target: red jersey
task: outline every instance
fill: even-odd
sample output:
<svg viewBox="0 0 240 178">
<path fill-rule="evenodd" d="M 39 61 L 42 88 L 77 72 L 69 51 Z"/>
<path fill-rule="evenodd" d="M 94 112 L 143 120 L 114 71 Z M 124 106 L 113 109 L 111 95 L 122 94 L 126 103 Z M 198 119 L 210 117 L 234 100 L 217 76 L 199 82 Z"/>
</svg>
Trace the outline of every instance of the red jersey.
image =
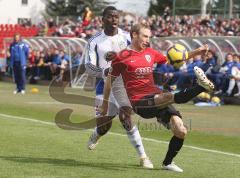
<svg viewBox="0 0 240 178">
<path fill-rule="evenodd" d="M 153 67 L 154 63 L 163 64 L 167 62 L 167 60 L 165 56 L 157 51 L 151 48 L 146 48 L 146 49 L 140 52 L 139 52 L 132 50 L 123 50 L 113 62 L 112 60 L 112 66 L 111 75 L 116 77 L 120 75 L 121 74 L 123 79 L 124 85 L 126 89 L 129 99 L 132 103 L 134 103 L 144 97 L 144 96 L 156 93 L 160 93 L 162 91 L 157 87 L 155 86 L 153 76 Z"/>
</svg>

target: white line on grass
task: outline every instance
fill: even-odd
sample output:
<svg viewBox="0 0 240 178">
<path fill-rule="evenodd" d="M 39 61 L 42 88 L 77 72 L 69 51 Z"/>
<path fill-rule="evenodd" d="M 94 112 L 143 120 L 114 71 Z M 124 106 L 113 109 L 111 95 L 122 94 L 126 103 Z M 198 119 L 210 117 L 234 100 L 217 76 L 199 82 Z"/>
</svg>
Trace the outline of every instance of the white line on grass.
<svg viewBox="0 0 240 178">
<path fill-rule="evenodd" d="M 0 113 L 0 116 L 3 117 L 12 119 L 16 119 L 28 121 L 32 122 L 39 123 L 47 125 L 56 126 L 56 124 L 52 122 L 43 121 L 31 118 L 22 117 L 18 116 L 9 115 Z M 213 153 L 226 155 L 240 158 L 240 154 L 237 154 L 226 152 L 216 150 L 201 148 L 202 147 L 197 147 L 188 145 L 184 145 L 184 147 L 189 148 L 196 150 L 207 152 Z M 168 144 L 169 142 L 157 140 L 156 139 L 146 138 L 142 137 L 143 140 L 157 143 L 161 143 Z M 125 137 L 128 135 L 118 133 L 110 132 L 108 132 L 109 134 L 119 136 Z"/>
</svg>

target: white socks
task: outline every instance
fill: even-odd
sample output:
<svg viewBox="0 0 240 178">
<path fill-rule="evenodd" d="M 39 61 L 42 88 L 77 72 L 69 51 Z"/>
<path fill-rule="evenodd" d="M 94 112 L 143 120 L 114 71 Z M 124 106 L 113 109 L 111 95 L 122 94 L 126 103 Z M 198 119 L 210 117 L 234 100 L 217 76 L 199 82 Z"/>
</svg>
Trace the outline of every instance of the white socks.
<svg viewBox="0 0 240 178">
<path fill-rule="evenodd" d="M 127 132 L 127 135 L 131 143 L 136 150 L 140 158 L 146 158 L 147 156 L 145 152 L 141 137 L 139 132 L 137 126 L 134 126 L 131 130 Z M 99 135 L 97 131 L 97 127 L 96 127 L 93 132 L 94 137 L 97 138 L 101 137 L 101 135 Z"/>
<path fill-rule="evenodd" d="M 136 150 L 140 158 L 144 158 L 148 156 L 146 154 L 145 152 L 141 137 L 137 127 L 135 126 L 131 129 L 133 130 L 128 131 L 127 134 L 130 141 L 133 146 Z"/>
</svg>

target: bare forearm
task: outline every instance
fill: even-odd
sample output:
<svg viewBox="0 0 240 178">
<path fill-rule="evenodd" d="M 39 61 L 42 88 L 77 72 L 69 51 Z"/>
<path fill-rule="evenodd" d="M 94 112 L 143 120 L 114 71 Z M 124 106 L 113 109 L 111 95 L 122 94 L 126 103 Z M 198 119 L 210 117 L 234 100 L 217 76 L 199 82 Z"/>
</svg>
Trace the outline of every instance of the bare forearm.
<svg viewBox="0 0 240 178">
<path fill-rule="evenodd" d="M 199 49 L 195 49 L 197 50 L 191 51 L 188 53 L 188 57 L 189 59 L 192 58 L 197 55 L 201 54 L 201 51 Z"/>
<path fill-rule="evenodd" d="M 112 86 L 113 80 L 114 82 L 114 77 L 113 77 L 110 75 L 108 75 L 104 85 L 104 97 L 103 95 L 104 102 L 108 102 Z"/>
<path fill-rule="evenodd" d="M 201 55 L 207 52 L 208 50 L 208 45 L 204 45 L 192 51 L 188 52 L 188 59 L 195 57 L 197 55 Z"/>
</svg>

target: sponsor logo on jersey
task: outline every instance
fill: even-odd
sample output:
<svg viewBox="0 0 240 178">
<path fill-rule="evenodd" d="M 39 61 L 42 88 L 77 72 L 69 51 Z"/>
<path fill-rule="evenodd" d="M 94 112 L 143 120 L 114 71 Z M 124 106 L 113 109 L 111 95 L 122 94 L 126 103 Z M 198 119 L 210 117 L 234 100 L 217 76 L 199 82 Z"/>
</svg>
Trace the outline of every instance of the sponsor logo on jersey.
<svg viewBox="0 0 240 178">
<path fill-rule="evenodd" d="M 152 72 L 152 68 L 150 67 L 140 67 L 142 68 L 137 68 L 135 69 L 135 73 L 138 75 L 146 75 Z"/>
</svg>

